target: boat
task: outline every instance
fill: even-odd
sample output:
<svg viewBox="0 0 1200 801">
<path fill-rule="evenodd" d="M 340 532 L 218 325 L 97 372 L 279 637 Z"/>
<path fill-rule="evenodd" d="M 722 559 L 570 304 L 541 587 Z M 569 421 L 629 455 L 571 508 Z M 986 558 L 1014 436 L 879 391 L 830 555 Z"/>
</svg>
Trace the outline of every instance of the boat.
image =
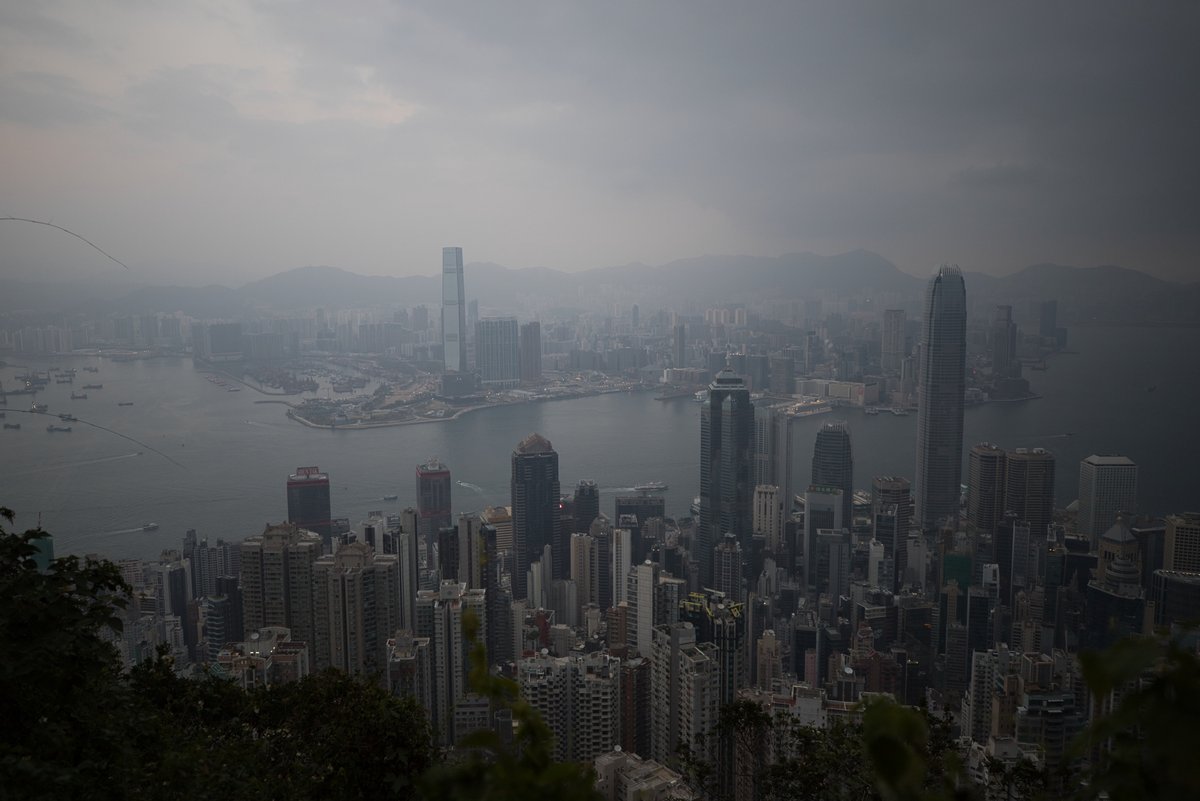
<svg viewBox="0 0 1200 801">
<path fill-rule="evenodd" d="M 102 389 L 104 385 L 100 384 L 87 384 L 82 387 L 84 390 L 97 389 Z"/>
<path fill-rule="evenodd" d="M 68 422 L 74 422 L 78 421 L 78 418 L 70 414 L 59 414 L 58 416 L 61 421 Z"/>
<path fill-rule="evenodd" d="M 47 426 L 46 431 L 49 432 L 71 432 L 72 428 L 69 426 L 56 426 L 51 424 Z"/>
<path fill-rule="evenodd" d="M 227 390 L 229 392 L 236 392 L 240 391 L 240 387 L 228 387 Z"/>
<path fill-rule="evenodd" d="M 92 373 L 99 373 L 99 368 L 92 366 L 84 366 L 84 371 Z"/>
<path fill-rule="evenodd" d="M 397 494 L 387 494 L 383 496 L 383 500 L 388 501 L 395 501 L 399 498 Z"/>
<path fill-rule="evenodd" d="M 73 380 L 69 378 L 56 378 L 56 384 L 68 384 L 73 383 Z"/>
<path fill-rule="evenodd" d="M 898 416 L 906 416 L 909 414 L 908 410 L 901 407 L 892 407 L 890 411 L 893 415 Z"/>
<path fill-rule="evenodd" d="M 668 490 L 668 484 L 660 481 L 651 481 L 633 487 L 634 491 L 643 493 L 662 492 Z"/>
<path fill-rule="evenodd" d="M 135 404 L 132 402 L 120 402 L 119 401 L 118 406 L 132 406 Z"/>
<path fill-rule="evenodd" d="M 866 415 L 878 415 L 881 411 L 876 407 L 866 407 L 864 411 Z"/>
<path fill-rule="evenodd" d="M 708 398 L 708 390 L 702 390 L 694 393 L 693 399 L 695 402 L 702 403 L 707 402 Z"/>
<path fill-rule="evenodd" d="M 71 396 L 70 396 L 72 400 L 79 399 L 88 399 L 88 395 L 85 393 L 76 393 L 72 392 Z"/>
<path fill-rule="evenodd" d="M 21 426 L 19 423 L 7 423 L 7 422 L 3 424 L 3 428 L 6 429 L 19 430 Z"/>
<path fill-rule="evenodd" d="M 142 526 L 142 531 L 150 531 L 157 530 L 159 527 L 158 523 L 150 522 L 146 523 Z"/>
<path fill-rule="evenodd" d="M 31 407 L 30 411 L 37 413 L 45 413 L 48 409 L 48 405 L 44 403 L 34 403 Z"/>
</svg>

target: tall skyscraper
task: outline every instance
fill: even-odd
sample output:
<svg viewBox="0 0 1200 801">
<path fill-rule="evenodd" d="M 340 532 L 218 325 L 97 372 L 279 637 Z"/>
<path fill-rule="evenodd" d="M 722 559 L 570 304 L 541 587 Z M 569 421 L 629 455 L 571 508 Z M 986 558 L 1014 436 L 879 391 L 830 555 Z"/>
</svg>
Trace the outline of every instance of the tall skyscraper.
<svg viewBox="0 0 1200 801">
<path fill-rule="evenodd" d="M 754 532 L 764 536 L 766 550 L 778 556 L 781 552 L 783 529 L 782 501 L 779 496 L 778 487 L 768 484 L 756 486 L 755 490 L 752 520 Z"/>
<path fill-rule="evenodd" d="M 1049 526 L 1052 522 L 1055 496 L 1055 456 L 1050 452 L 1041 448 L 1028 449 L 1020 448 L 1007 452 L 1005 474 L 1005 511 L 1015 513 L 1018 518 L 1028 523 L 1033 536 L 1040 541 L 1045 539 Z"/>
<path fill-rule="evenodd" d="M 520 325 L 520 380 L 527 383 L 537 383 L 541 381 L 542 373 L 541 361 L 542 347 L 540 324 L 537 320 Z"/>
<path fill-rule="evenodd" d="M 991 335 L 992 372 L 994 377 L 999 378 L 1009 377 L 1020 374 L 1020 366 L 1017 360 L 1017 328 L 1012 318 L 1012 307 L 1008 305 L 998 305 L 994 313 Z"/>
<path fill-rule="evenodd" d="M 320 536 L 326 551 L 331 551 L 332 523 L 329 477 L 315 466 L 298 468 L 287 479 L 287 490 L 288 521 L 303 529 L 314 532 Z"/>
<path fill-rule="evenodd" d="M 577 486 L 573 497 L 574 511 L 574 528 L 572 533 L 588 533 L 592 524 L 600 514 L 599 497 L 599 491 L 595 481 L 586 479 L 580 481 Z"/>
<path fill-rule="evenodd" d="M 820 485 L 837 487 L 842 490 L 842 526 L 852 529 L 853 519 L 852 513 L 853 491 L 853 462 L 850 432 L 848 423 L 841 421 L 832 421 L 824 424 L 817 434 L 814 446 L 811 483 Z"/>
<path fill-rule="evenodd" d="M 804 570 L 803 574 L 805 586 L 814 588 L 818 585 L 817 542 L 818 532 L 822 530 L 840 531 L 845 525 L 842 518 L 843 502 L 841 488 L 817 485 L 810 485 L 805 495 L 805 528 L 803 542 Z"/>
<path fill-rule="evenodd" d="M 444 247 L 443 252 L 442 275 L 442 328 L 444 351 L 444 367 L 447 372 L 461 372 L 467 369 L 467 349 L 466 306 L 462 249 L 458 247 Z"/>
<path fill-rule="evenodd" d="M 966 330 L 966 299 L 965 286 L 961 272 L 957 267 L 943 266 L 929 282 L 926 295 L 918 361 L 918 428 L 915 499 L 916 521 L 924 531 L 934 530 L 942 521 L 957 519 L 960 493 L 965 380 Z"/>
<path fill-rule="evenodd" d="M 1005 512 L 1005 474 L 1006 452 L 995 444 L 984 442 L 971 447 L 968 458 L 968 481 L 967 520 L 981 532 L 992 533 Z"/>
<path fill-rule="evenodd" d="M 479 321 L 476 328 L 476 361 L 481 381 L 485 389 L 515 388 L 520 382 L 520 356 L 518 328 L 517 320 L 511 316 L 510 317 L 486 318 Z"/>
<path fill-rule="evenodd" d="M 673 328 L 673 367 L 681 368 L 686 366 L 686 338 L 685 327 L 683 323 L 677 323 Z"/>
<path fill-rule="evenodd" d="M 701 584 L 712 585 L 714 550 L 726 533 L 732 533 L 745 550 L 749 550 L 752 531 L 752 500 L 753 494 L 752 467 L 754 410 L 749 391 L 742 379 L 727 368 L 719 372 L 710 385 L 709 396 L 701 411 L 700 520 L 695 556 L 699 565 Z"/>
<path fill-rule="evenodd" d="M 1118 455 L 1092 455 L 1081 461 L 1079 476 L 1079 507 L 1077 525 L 1079 533 L 1089 538 L 1094 549 L 1098 548 L 1099 539 L 1115 521 L 1118 512 L 1132 513 L 1136 511 L 1138 467 L 1130 458 Z"/>
<path fill-rule="evenodd" d="M 548 440 L 536 433 L 528 436 L 518 444 L 512 455 L 511 500 L 512 504 L 513 548 L 516 556 L 512 575 L 514 600 L 526 599 L 526 572 L 531 564 L 542 557 L 544 547 L 551 546 L 563 552 L 560 533 L 561 525 L 559 510 L 560 493 L 558 455 Z M 555 578 L 565 578 L 569 553 L 553 553 Z"/>
<path fill-rule="evenodd" d="M 884 373 L 890 375 L 900 375 L 902 363 L 906 355 L 905 342 L 906 315 L 903 309 L 889 309 L 884 312 L 882 332 L 881 355 L 881 367 Z"/>
<path fill-rule="evenodd" d="M 452 512 L 451 497 L 452 485 L 451 474 L 447 466 L 435 458 L 431 458 L 427 463 L 416 465 L 416 483 L 419 535 L 423 544 L 428 548 L 435 539 L 439 530 L 452 525 Z"/>
</svg>

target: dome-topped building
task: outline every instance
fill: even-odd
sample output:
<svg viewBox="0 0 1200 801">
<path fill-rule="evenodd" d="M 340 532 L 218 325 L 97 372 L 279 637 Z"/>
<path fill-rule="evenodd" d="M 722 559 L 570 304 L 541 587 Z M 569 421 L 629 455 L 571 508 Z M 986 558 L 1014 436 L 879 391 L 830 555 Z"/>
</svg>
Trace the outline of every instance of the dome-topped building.
<svg viewBox="0 0 1200 801">
<path fill-rule="evenodd" d="M 1138 542 L 1134 536 L 1124 513 L 1118 513 L 1116 521 L 1100 538 L 1096 580 L 1103 585 L 1107 585 L 1107 574 L 1116 559 L 1125 559 L 1134 566 L 1140 574 L 1140 554 Z"/>
</svg>

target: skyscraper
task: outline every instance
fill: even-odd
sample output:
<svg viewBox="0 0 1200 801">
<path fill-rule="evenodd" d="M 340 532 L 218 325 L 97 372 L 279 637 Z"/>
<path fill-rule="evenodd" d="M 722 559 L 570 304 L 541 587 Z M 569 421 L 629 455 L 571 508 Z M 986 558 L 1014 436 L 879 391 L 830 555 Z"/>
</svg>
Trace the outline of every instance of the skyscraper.
<svg viewBox="0 0 1200 801">
<path fill-rule="evenodd" d="M 512 455 L 511 500 L 512 504 L 513 548 L 516 556 L 512 575 L 514 600 L 526 599 L 526 572 L 531 563 L 541 558 L 544 546 L 551 546 L 562 552 L 560 532 L 561 524 L 559 512 L 560 491 L 558 457 L 550 442 L 539 434 L 533 433 L 518 444 Z M 568 553 L 553 553 L 554 578 L 566 578 Z"/>
<path fill-rule="evenodd" d="M 501 317 L 499 318 L 484 318 L 477 323 L 476 332 L 476 361 L 482 384 L 487 389 L 510 388 L 516 387 L 520 380 L 520 362 L 518 324 L 514 317 Z"/>
<path fill-rule="evenodd" d="M 683 323 L 677 323 L 673 328 L 673 367 L 678 368 L 686 367 L 686 338 L 685 327 Z"/>
<path fill-rule="evenodd" d="M 960 493 L 965 379 L 966 332 L 966 292 L 961 272 L 957 267 L 943 266 L 929 282 L 926 295 L 918 360 L 918 428 L 915 500 L 916 522 L 926 531 L 934 529 L 943 521 L 957 519 Z"/>
<path fill-rule="evenodd" d="M 540 382 L 542 375 L 541 359 L 542 347 L 540 324 L 537 320 L 520 325 L 520 380 L 527 383 L 535 383 Z"/>
<path fill-rule="evenodd" d="M 888 375 L 899 375 L 905 354 L 905 339 L 906 317 L 904 309 L 889 309 L 884 312 L 881 349 L 881 367 L 883 372 Z"/>
<path fill-rule="evenodd" d="M 444 247 L 443 252 L 442 274 L 443 278 L 442 293 L 442 328 L 444 351 L 444 367 L 447 372 L 463 372 L 467 365 L 467 350 L 466 307 L 462 249 L 458 247 Z"/>
<path fill-rule="evenodd" d="M 572 533 L 588 533 L 593 522 L 600 515 L 599 492 L 596 481 L 584 479 L 578 483 L 573 497 L 574 509 L 574 528 Z"/>
<path fill-rule="evenodd" d="M 1098 545 L 1099 539 L 1115 520 L 1118 512 L 1132 513 L 1136 511 L 1138 467 L 1129 457 L 1114 455 L 1092 455 L 1081 461 L 1079 476 L 1079 509 L 1077 523 L 1079 533 L 1089 538 L 1094 550 Z"/>
<path fill-rule="evenodd" d="M 293 524 L 267 525 L 262 534 L 247 538 L 241 545 L 241 584 L 243 592 L 243 612 L 244 630 L 248 633 L 269 626 L 281 626 L 292 630 L 292 639 L 312 644 L 314 640 L 314 564 L 321 555 L 322 544 L 318 536 Z"/>
<path fill-rule="evenodd" d="M 387 664 L 387 641 L 399 629 L 401 588 L 398 557 L 393 554 L 376 554 L 367 543 L 355 542 L 341 546 L 336 554 L 324 555 L 313 564 L 315 642 L 309 643 L 316 670 L 331 667 L 354 674 L 373 676 L 385 672 Z"/>
<path fill-rule="evenodd" d="M 980 531 L 991 534 L 1005 513 L 1005 473 L 1006 451 L 991 443 L 984 442 L 971 447 L 968 458 L 968 483 L 967 520 Z"/>
<path fill-rule="evenodd" d="M 288 477 L 287 490 L 288 521 L 303 529 L 314 532 L 320 536 L 326 551 L 331 550 L 332 524 L 329 477 L 315 466 L 310 467 L 300 467 Z"/>
<path fill-rule="evenodd" d="M 1019 519 L 1027 522 L 1032 535 L 1040 540 L 1044 540 L 1049 526 L 1052 522 L 1055 494 L 1055 456 L 1050 452 L 1041 448 L 1028 449 L 1020 448 L 1007 452 L 1005 474 L 1005 511 L 1015 513 Z"/>
<path fill-rule="evenodd" d="M 701 411 L 700 520 L 695 556 L 699 565 L 701 584 L 712 585 L 714 549 L 726 533 L 733 533 L 745 550 L 749 550 L 752 527 L 752 498 L 754 488 L 751 465 L 753 449 L 754 410 L 749 391 L 741 378 L 727 368 L 717 374 L 710 386 L 708 399 Z"/>
<path fill-rule="evenodd" d="M 435 458 L 431 458 L 427 463 L 417 465 L 416 474 L 417 509 L 420 541 L 428 548 L 435 539 L 439 530 L 452 525 L 451 496 L 452 485 L 451 474 L 447 466 Z"/>
<path fill-rule="evenodd" d="M 1017 328 L 1012 318 L 1012 307 L 1008 305 L 997 305 L 994 315 L 991 334 L 992 373 L 994 378 L 1004 378 L 1019 374 L 1020 366 L 1017 360 Z"/>
<path fill-rule="evenodd" d="M 841 421 L 832 421 L 824 424 L 816 436 L 812 464 L 812 484 L 836 487 L 842 490 L 842 526 L 852 529 L 853 475 L 853 461 L 850 432 L 848 423 Z"/>
</svg>

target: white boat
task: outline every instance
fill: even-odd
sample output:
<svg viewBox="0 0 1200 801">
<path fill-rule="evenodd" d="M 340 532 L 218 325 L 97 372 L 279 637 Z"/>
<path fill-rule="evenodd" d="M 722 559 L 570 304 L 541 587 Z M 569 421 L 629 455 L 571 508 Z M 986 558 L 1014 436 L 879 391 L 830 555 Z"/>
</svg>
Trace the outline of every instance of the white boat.
<svg viewBox="0 0 1200 801">
<path fill-rule="evenodd" d="M 383 500 L 388 501 L 396 501 L 398 498 L 398 494 L 387 494 L 383 496 Z"/>
<path fill-rule="evenodd" d="M 637 492 L 649 493 L 656 492 L 662 492 L 668 490 L 668 484 L 660 481 L 652 481 L 634 486 L 633 490 Z"/>
<path fill-rule="evenodd" d="M 159 524 L 152 522 L 143 525 L 142 528 L 143 531 L 151 531 L 159 529 Z"/>
</svg>

